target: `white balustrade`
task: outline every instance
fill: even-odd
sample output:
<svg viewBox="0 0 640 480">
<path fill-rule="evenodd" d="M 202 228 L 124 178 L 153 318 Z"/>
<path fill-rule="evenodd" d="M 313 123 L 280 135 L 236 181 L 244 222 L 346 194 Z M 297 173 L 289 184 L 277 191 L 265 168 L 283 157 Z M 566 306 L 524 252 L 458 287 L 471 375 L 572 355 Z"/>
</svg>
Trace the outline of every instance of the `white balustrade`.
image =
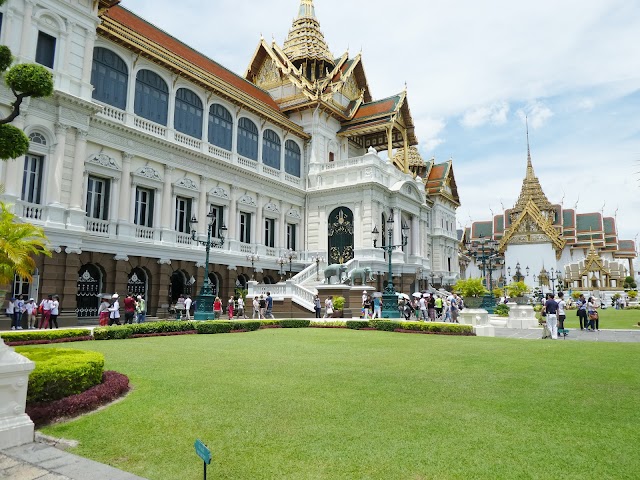
<svg viewBox="0 0 640 480">
<path fill-rule="evenodd" d="M 193 242 L 192 237 L 188 234 L 176 233 L 176 243 L 180 245 L 191 245 Z"/>
<path fill-rule="evenodd" d="M 138 226 L 136 228 L 135 234 L 136 238 L 148 240 L 155 240 L 155 229 L 146 227 Z"/>
<path fill-rule="evenodd" d="M 42 220 L 44 208 L 46 208 L 41 205 L 24 202 L 18 202 L 22 207 L 22 212 L 21 216 L 28 219 L 33 220 Z M 19 212 L 18 208 L 15 210 Z"/>
<path fill-rule="evenodd" d="M 280 171 L 271 167 L 264 165 L 263 166 L 263 172 L 268 175 L 279 179 L 280 177 Z"/>
<path fill-rule="evenodd" d="M 141 117 L 135 116 L 134 123 L 135 127 L 159 136 L 166 137 L 167 128 L 163 126 L 153 122 L 146 120 Z"/>
<path fill-rule="evenodd" d="M 241 243 L 239 247 L 241 252 L 243 253 L 247 253 L 248 254 L 253 253 L 253 245 Z"/>
<path fill-rule="evenodd" d="M 124 111 L 109 105 L 103 104 L 103 110 L 99 113 L 100 115 L 113 120 L 124 123 L 125 122 L 126 114 Z"/>
<path fill-rule="evenodd" d="M 86 218 L 86 231 L 94 235 L 109 236 L 110 232 L 110 223 L 111 222 L 93 218 Z"/>
<path fill-rule="evenodd" d="M 300 185 L 301 181 L 301 179 L 300 178 L 287 173 L 285 173 L 284 177 L 287 182 L 297 185 Z"/>
<path fill-rule="evenodd" d="M 239 166 L 240 165 L 249 168 L 253 170 L 257 170 L 258 168 L 258 163 L 256 160 L 252 160 L 247 158 L 240 155 L 237 156 Z"/>
<path fill-rule="evenodd" d="M 202 141 L 187 135 L 183 134 L 179 132 L 175 132 L 174 137 L 176 141 L 183 144 L 196 149 L 200 150 L 202 145 Z"/>
<path fill-rule="evenodd" d="M 228 151 L 218 147 L 214 145 L 209 144 L 208 147 L 209 153 L 213 155 L 221 158 L 225 160 L 231 160 L 231 152 Z"/>
<path fill-rule="evenodd" d="M 278 256 L 276 254 L 276 249 L 272 248 L 266 248 L 266 256 L 274 257 Z"/>
</svg>

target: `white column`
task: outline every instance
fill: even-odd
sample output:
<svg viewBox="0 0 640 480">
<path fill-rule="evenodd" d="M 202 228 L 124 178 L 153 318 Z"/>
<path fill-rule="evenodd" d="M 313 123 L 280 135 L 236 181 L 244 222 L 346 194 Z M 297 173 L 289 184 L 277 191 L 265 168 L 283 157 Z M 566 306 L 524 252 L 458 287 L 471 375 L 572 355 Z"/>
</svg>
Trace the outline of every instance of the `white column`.
<svg viewBox="0 0 640 480">
<path fill-rule="evenodd" d="M 32 18 L 34 2 L 33 0 L 26 0 L 25 3 L 24 15 L 22 25 L 22 32 L 20 44 L 19 56 L 24 59 L 28 58 L 31 53 L 31 38 L 33 37 Z"/>
<path fill-rule="evenodd" d="M 82 130 L 76 129 L 76 135 L 75 152 L 72 175 L 72 183 L 70 201 L 70 209 L 82 210 L 84 186 L 84 165 L 86 157 L 87 137 L 89 132 Z"/>
<path fill-rule="evenodd" d="M 62 67 L 54 65 L 56 71 L 60 71 L 66 74 L 69 70 L 69 57 L 71 48 L 70 47 L 71 38 L 73 34 L 73 30 L 75 23 L 69 21 L 68 28 L 68 32 L 60 32 L 60 47 L 62 50 Z"/>
<path fill-rule="evenodd" d="M 402 225 L 402 221 L 401 210 L 398 208 L 394 208 L 394 226 L 393 239 L 394 245 L 401 245 Z"/>
<path fill-rule="evenodd" d="M 85 29 L 84 39 L 83 61 L 82 80 L 83 98 L 90 98 L 92 94 L 91 76 L 93 60 L 93 52 L 95 44 L 96 33 L 95 30 Z"/>
<path fill-rule="evenodd" d="M 175 99 L 176 91 L 173 87 L 169 86 L 169 91 L 168 96 L 169 94 L 168 109 L 168 115 L 167 128 L 171 130 L 174 129 L 174 123 L 175 103 Z"/>
<path fill-rule="evenodd" d="M 49 205 L 60 206 L 61 196 L 61 190 L 63 167 L 66 143 L 66 138 L 68 126 L 59 123 L 55 125 L 56 141 L 54 152 L 52 156 L 49 168 L 47 172 L 48 184 L 47 194 L 49 201 Z"/>
<path fill-rule="evenodd" d="M 172 174 L 175 168 L 173 167 L 165 165 L 163 193 L 162 198 L 161 226 L 163 230 L 171 230 L 172 198 Z"/>
<path fill-rule="evenodd" d="M 286 248 L 286 214 L 287 206 L 284 201 L 280 201 L 280 214 L 279 227 L 277 230 L 278 234 L 276 238 L 276 247 Z"/>
<path fill-rule="evenodd" d="M 255 234 L 254 238 L 257 245 L 261 246 L 265 245 L 264 233 L 263 210 L 264 199 L 264 195 L 256 192 L 257 202 L 257 207 L 255 223 L 257 228 L 254 229 Z"/>
<path fill-rule="evenodd" d="M 118 218 L 119 212 L 119 205 L 121 185 L 120 179 L 114 178 L 111 183 L 112 186 L 111 191 L 111 203 L 109 213 L 109 222 L 116 223 Z"/>
<path fill-rule="evenodd" d="M 230 240 L 235 241 L 237 240 L 237 227 L 238 223 L 237 206 L 237 187 L 232 185 L 230 188 L 230 202 L 228 212 L 228 219 L 226 223 L 228 230 L 228 236 Z"/>
<path fill-rule="evenodd" d="M 417 215 L 413 215 L 411 221 L 411 230 L 412 240 L 411 245 L 410 254 L 414 256 L 418 256 L 419 254 L 420 225 L 419 219 Z"/>
<path fill-rule="evenodd" d="M 17 51 L 19 47 L 15 44 L 18 39 L 13 35 L 14 25 L 15 19 L 16 17 L 15 12 L 15 8 L 11 7 L 8 7 L 5 14 L 3 18 L 2 31 L 2 40 L 3 38 L 2 44 L 7 45 L 13 52 Z"/>
<path fill-rule="evenodd" d="M 15 159 L 10 159 L 2 163 L 6 165 L 4 181 L 5 193 L 8 196 L 19 198 L 21 195 L 22 179 L 24 168 L 24 156 L 21 156 Z M 22 130 L 24 129 L 24 120 L 25 114 L 21 114 L 11 123 L 16 127 Z"/>
<path fill-rule="evenodd" d="M 130 210 L 131 180 L 131 160 L 134 155 L 127 152 L 122 152 L 122 164 L 121 187 L 119 201 L 119 213 L 118 217 L 119 223 L 130 223 L 131 219 L 129 217 Z"/>
<path fill-rule="evenodd" d="M 199 234 L 205 234 L 210 220 L 207 216 L 208 212 L 207 199 L 207 181 L 205 176 L 201 175 L 200 178 L 200 190 L 198 210 L 198 218 L 197 230 Z M 213 236 L 217 236 L 217 232 L 213 232 Z"/>
</svg>

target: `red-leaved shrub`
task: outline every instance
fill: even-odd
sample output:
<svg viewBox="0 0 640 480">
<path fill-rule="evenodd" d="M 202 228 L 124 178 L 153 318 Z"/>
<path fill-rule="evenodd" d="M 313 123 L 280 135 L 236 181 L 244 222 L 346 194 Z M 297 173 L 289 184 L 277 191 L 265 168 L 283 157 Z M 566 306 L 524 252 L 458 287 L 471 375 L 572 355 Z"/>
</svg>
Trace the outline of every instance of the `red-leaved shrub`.
<svg viewBox="0 0 640 480">
<path fill-rule="evenodd" d="M 188 331 L 167 332 L 163 332 L 144 334 L 133 334 L 128 338 L 144 338 L 149 337 L 168 336 L 183 335 L 194 334 L 198 334 L 197 330 L 190 330 Z"/>
<path fill-rule="evenodd" d="M 4 342 L 9 346 L 15 346 L 36 345 L 43 344 L 62 343 L 82 341 L 89 341 L 93 340 L 93 337 L 89 335 L 90 336 L 71 337 L 49 340 L 45 339 L 37 340 L 20 341 L 10 342 Z"/>
<path fill-rule="evenodd" d="M 129 389 L 129 380 L 127 376 L 114 371 L 104 371 L 101 383 L 79 394 L 74 395 L 55 401 L 44 403 L 27 404 L 26 412 L 37 427 L 46 425 L 58 419 L 72 417 L 94 410 L 98 407 L 114 400 L 125 394 Z"/>
</svg>

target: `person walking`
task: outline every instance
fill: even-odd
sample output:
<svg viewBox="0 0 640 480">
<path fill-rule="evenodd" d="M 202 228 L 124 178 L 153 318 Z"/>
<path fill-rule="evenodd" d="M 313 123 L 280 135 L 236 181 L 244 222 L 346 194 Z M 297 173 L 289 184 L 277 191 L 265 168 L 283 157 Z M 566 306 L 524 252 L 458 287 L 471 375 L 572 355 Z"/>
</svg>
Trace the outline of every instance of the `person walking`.
<svg viewBox="0 0 640 480">
<path fill-rule="evenodd" d="M 436 318 L 435 302 L 435 298 L 433 294 L 429 294 L 429 296 L 427 300 L 427 307 L 429 320 L 433 322 Z"/>
<path fill-rule="evenodd" d="M 252 303 L 253 309 L 252 319 L 261 319 L 260 310 L 260 306 L 258 296 L 255 296 Z"/>
<path fill-rule="evenodd" d="M 193 301 L 190 296 L 191 295 L 187 295 L 185 299 L 185 314 L 186 320 L 191 320 L 191 309 Z"/>
<path fill-rule="evenodd" d="M 587 307 L 587 302 L 585 298 L 584 294 L 581 294 L 577 302 L 576 303 L 578 307 L 577 312 L 577 316 L 579 317 L 580 329 L 581 330 L 588 328 Z"/>
<path fill-rule="evenodd" d="M 110 315 L 109 308 L 110 307 L 109 298 L 105 296 L 101 297 L 101 302 L 98 309 L 99 325 L 102 326 L 107 326 L 109 322 Z"/>
<path fill-rule="evenodd" d="M 451 297 L 450 303 L 451 319 L 452 323 L 459 323 L 458 320 L 459 306 L 458 299 L 455 295 Z"/>
<path fill-rule="evenodd" d="M 16 300 L 13 296 L 9 301 L 9 302 L 6 308 L 6 312 L 7 316 L 11 319 L 11 330 L 15 330 L 20 329 L 16 323 L 15 308 L 15 302 Z"/>
<path fill-rule="evenodd" d="M 380 319 L 382 318 L 381 312 L 382 310 L 383 302 L 382 297 L 378 296 L 374 296 L 373 301 L 373 308 L 374 312 L 372 318 L 373 319 L 377 318 Z"/>
<path fill-rule="evenodd" d="M 549 330 L 551 334 L 552 339 L 558 339 L 558 304 L 555 300 L 553 294 L 547 293 L 546 297 L 547 299 L 543 307 L 543 311 L 546 315 L 546 323 Z"/>
<path fill-rule="evenodd" d="M 436 314 L 438 320 L 440 321 L 444 320 L 442 318 L 444 303 L 442 298 L 441 297 L 437 297 L 434 301 L 434 305 Z"/>
<path fill-rule="evenodd" d="M 51 302 L 51 310 L 49 328 L 52 329 L 55 322 L 55 328 L 57 329 L 59 328 L 57 319 L 59 314 L 59 297 L 56 295 L 52 297 Z"/>
<path fill-rule="evenodd" d="M 244 319 L 248 318 L 247 317 L 245 313 L 245 305 L 244 300 L 241 295 L 237 297 L 237 316 L 238 318 L 242 317 Z"/>
<path fill-rule="evenodd" d="M 367 297 L 364 302 L 363 306 L 364 320 L 368 320 L 371 318 L 372 312 L 372 303 L 373 303 L 371 295 L 367 295 Z"/>
<path fill-rule="evenodd" d="M 589 321 L 587 330 L 595 331 L 599 331 L 599 315 L 597 309 L 597 304 L 594 297 L 590 297 L 587 303 L 587 309 L 588 317 Z"/>
<path fill-rule="evenodd" d="M 321 302 L 320 298 L 318 294 L 317 293 L 314 297 L 314 302 L 315 318 L 321 318 Z"/>
<path fill-rule="evenodd" d="M 132 324 L 134 317 L 136 313 L 136 302 L 131 293 L 128 293 L 123 301 L 124 305 L 125 317 L 124 324 Z"/>
<path fill-rule="evenodd" d="M 265 319 L 266 317 L 266 313 L 267 303 L 263 295 L 260 295 L 259 302 L 259 311 L 260 319 Z"/>
<path fill-rule="evenodd" d="M 36 322 L 37 306 L 35 302 L 34 298 L 30 298 L 28 302 L 25 305 L 25 311 L 27 318 L 27 329 L 36 329 Z"/>
<path fill-rule="evenodd" d="M 325 313 L 324 318 L 329 318 L 332 316 L 333 312 L 333 305 L 332 296 L 328 296 L 326 300 L 325 301 Z"/>
<path fill-rule="evenodd" d="M 112 296 L 112 303 L 108 310 L 109 310 L 110 314 L 109 319 L 109 327 L 115 323 L 117 325 L 121 325 L 120 321 L 119 302 L 119 296 L 116 292 Z"/>
<path fill-rule="evenodd" d="M 267 292 L 266 301 L 266 309 L 265 318 L 275 319 L 274 318 L 274 316 L 272 312 L 273 308 L 273 299 L 270 292 Z"/>
<path fill-rule="evenodd" d="M 222 302 L 220 298 L 216 297 L 214 301 L 213 307 L 214 315 L 215 320 L 219 320 L 221 316 L 222 312 Z"/>
<path fill-rule="evenodd" d="M 228 301 L 227 310 L 229 320 L 233 320 L 234 314 L 234 297 L 232 296 L 231 295 Z"/>
<path fill-rule="evenodd" d="M 49 322 L 51 315 L 52 299 L 52 295 L 48 295 L 48 297 L 42 300 L 40 305 L 42 308 L 42 316 L 40 321 L 39 328 L 43 329 L 47 329 L 49 326 Z"/>
<path fill-rule="evenodd" d="M 24 297 L 18 296 L 15 302 L 15 306 L 14 308 L 15 314 L 17 317 L 17 325 L 21 330 L 22 328 L 22 318 L 25 310 L 24 307 L 25 302 L 23 298 Z"/>
<path fill-rule="evenodd" d="M 428 313 L 427 314 L 428 306 L 427 299 L 423 296 L 419 299 L 418 306 L 420 311 L 421 319 L 421 320 L 426 321 L 427 321 L 427 317 Z"/>
<path fill-rule="evenodd" d="M 564 299 L 564 294 L 562 291 L 557 293 L 558 299 L 558 329 L 562 331 L 564 335 L 564 328 L 565 330 L 564 323 L 566 316 L 565 310 L 566 308 L 566 303 Z"/>
<path fill-rule="evenodd" d="M 144 323 L 146 320 L 146 302 L 141 295 L 138 295 L 137 298 L 136 308 L 137 318 L 137 323 Z"/>
</svg>

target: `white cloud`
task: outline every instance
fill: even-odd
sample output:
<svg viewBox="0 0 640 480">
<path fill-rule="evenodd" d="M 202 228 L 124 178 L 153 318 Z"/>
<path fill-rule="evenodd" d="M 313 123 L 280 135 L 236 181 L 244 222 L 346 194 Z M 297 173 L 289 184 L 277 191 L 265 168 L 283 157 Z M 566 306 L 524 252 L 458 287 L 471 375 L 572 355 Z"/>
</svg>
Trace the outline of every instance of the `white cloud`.
<svg viewBox="0 0 640 480">
<path fill-rule="evenodd" d="M 579 110 L 590 111 L 595 107 L 595 101 L 591 98 L 584 98 L 577 102 L 577 107 Z"/>
<path fill-rule="evenodd" d="M 523 108 L 519 109 L 517 113 L 520 118 L 524 123 L 525 117 L 528 118 L 528 124 L 533 129 L 537 129 L 543 126 L 554 114 L 552 110 L 545 104 L 539 101 L 533 101 Z"/>
<path fill-rule="evenodd" d="M 507 102 L 501 101 L 488 106 L 477 107 L 467 111 L 463 116 L 461 123 L 464 126 L 470 128 L 476 128 L 487 124 L 498 125 L 502 125 L 507 122 L 507 118 L 510 108 Z"/>
<path fill-rule="evenodd" d="M 418 138 L 420 141 L 420 149 L 428 155 L 431 156 L 434 149 L 446 141 L 442 136 L 442 134 L 446 126 L 444 119 L 440 118 L 435 118 L 426 116 L 428 117 L 416 119 L 415 122 L 418 127 L 421 134 Z"/>
</svg>

